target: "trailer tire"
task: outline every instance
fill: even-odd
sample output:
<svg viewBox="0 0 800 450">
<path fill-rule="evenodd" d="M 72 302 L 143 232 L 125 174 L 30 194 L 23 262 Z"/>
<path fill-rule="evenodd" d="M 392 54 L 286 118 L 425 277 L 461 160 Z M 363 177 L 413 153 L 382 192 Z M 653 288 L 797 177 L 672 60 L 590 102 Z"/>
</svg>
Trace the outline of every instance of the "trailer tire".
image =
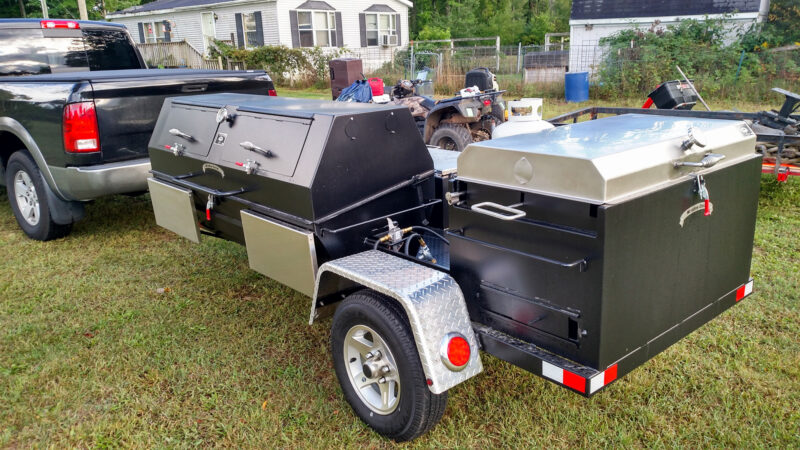
<svg viewBox="0 0 800 450">
<path fill-rule="evenodd" d="M 403 310 L 395 301 L 370 290 L 362 290 L 349 296 L 338 306 L 332 322 L 331 347 L 335 371 L 345 398 L 359 418 L 381 435 L 399 442 L 411 440 L 425 433 L 440 420 L 446 407 L 447 393 L 433 394 L 429 389 L 409 323 Z M 389 372 L 383 372 L 384 367 L 389 367 Z M 376 350 L 381 352 L 376 358 Z"/>
<path fill-rule="evenodd" d="M 447 150 L 451 150 L 460 152 L 464 150 L 466 146 L 473 142 L 472 136 L 470 131 L 466 126 L 462 125 L 447 123 L 443 123 L 432 133 L 430 140 L 430 145 L 437 146 Z"/>
<path fill-rule="evenodd" d="M 53 219 L 48 193 L 49 189 L 32 157 L 24 150 L 14 152 L 9 159 L 5 172 L 5 180 L 9 202 L 13 213 L 20 227 L 27 236 L 34 240 L 45 241 L 61 238 L 69 234 L 73 224 L 58 224 Z"/>
</svg>

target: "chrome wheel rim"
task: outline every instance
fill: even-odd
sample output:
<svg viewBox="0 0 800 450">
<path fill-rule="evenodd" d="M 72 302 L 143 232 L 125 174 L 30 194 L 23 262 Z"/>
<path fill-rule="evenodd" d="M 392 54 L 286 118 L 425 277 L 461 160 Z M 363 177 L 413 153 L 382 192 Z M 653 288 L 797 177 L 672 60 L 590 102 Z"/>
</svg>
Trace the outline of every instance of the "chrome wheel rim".
<svg viewBox="0 0 800 450">
<path fill-rule="evenodd" d="M 395 360 L 389 348 L 382 337 L 371 328 L 363 325 L 356 325 L 349 330 L 344 339 L 344 349 L 343 356 L 349 379 L 355 391 L 363 403 L 373 412 L 380 415 L 387 415 L 393 412 L 399 404 L 401 392 L 401 386 Z"/>
<path fill-rule="evenodd" d="M 18 208 L 23 219 L 31 226 L 35 226 L 39 223 L 40 217 L 40 205 L 37 192 L 33 181 L 26 171 L 20 170 L 14 175 L 14 192 Z"/>
</svg>

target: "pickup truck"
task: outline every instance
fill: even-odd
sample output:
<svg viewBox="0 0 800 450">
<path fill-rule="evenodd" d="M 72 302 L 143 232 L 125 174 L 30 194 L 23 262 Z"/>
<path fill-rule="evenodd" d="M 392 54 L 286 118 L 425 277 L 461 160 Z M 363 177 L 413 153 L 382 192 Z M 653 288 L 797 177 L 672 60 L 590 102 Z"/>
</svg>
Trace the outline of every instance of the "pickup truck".
<svg viewBox="0 0 800 450">
<path fill-rule="evenodd" d="M 227 71 L 182 69 L 148 70 L 125 27 L 119 24 L 86 21 L 26 19 L 0 19 L 0 131 L 0 185 L 6 185 L 11 208 L 21 229 L 31 238 L 44 241 L 67 236 L 74 223 L 84 216 L 86 202 L 104 195 L 144 193 L 147 189 L 147 176 L 150 170 L 147 145 L 165 98 L 199 93 L 232 92 L 266 95 L 276 95 L 272 81 L 264 71 Z"/>
</svg>

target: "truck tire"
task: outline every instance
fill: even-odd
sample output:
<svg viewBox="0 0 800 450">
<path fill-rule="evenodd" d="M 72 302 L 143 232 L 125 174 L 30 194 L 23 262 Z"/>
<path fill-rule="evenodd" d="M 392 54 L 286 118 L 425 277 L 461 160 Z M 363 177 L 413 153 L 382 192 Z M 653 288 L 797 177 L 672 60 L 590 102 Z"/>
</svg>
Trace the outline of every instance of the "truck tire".
<svg viewBox="0 0 800 450">
<path fill-rule="evenodd" d="M 14 215 L 20 227 L 26 235 L 35 240 L 46 241 L 66 236 L 71 230 L 72 224 L 58 224 L 53 221 L 48 200 L 47 191 L 49 187 L 44 181 L 36 164 L 26 151 L 20 150 L 10 156 L 5 172 L 5 178 L 9 201 Z"/>
<path fill-rule="evenodd" d="M 451 150 L 460 152 L 464 150 L 468 144 L 472 143 L 473 141 L 470 131 L 466 126 L 454 124 L 446 123 L 440 125 L 432 134 L 429 144 L 435 146 L 440 147 L 447 150 Z"/>
<path fill-rule="evenodd" d="M 447 393 L 433 394 L 428 387 L 411 329 L 404 312 L 393 300 L 369 290 L 362 290 L 349 296 L 338 306 L 332 322 L 331 343 L 335 371 L 345 398 L 359 418 L 380 434 L 399 442 L 413 439 L 425 433 L 440 420 L 446 407 Z"/>
</svg>

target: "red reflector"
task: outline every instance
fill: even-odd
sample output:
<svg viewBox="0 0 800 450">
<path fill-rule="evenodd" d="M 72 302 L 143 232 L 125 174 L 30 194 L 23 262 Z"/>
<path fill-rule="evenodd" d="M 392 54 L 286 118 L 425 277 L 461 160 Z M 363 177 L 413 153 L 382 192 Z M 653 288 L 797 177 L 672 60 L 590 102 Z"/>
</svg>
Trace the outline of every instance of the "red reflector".
<svg viewBox="0 0 800 450">
<path fill-rule="evenodd" d="M 463 366 L 468 363 L 471 351 L 469 344 L 463 337 L 457 336 L 449 340 L 447 347 L 447 355 L 448 359 L 454 366 L 459 367 Z"/>
<path fill-rule="evenodd" d="M 483 101 L 483 103 L 486 107 L 487 106 L 491 105 L 491 100 L 487 99 Z"/>
<path fill-rule="evenodd" d="M 99 133 L 98 128 L 95 106 L 93 102 L 81 102 L 77 103 L 68 104 L 64 107 L 62 124 L 64 147 L 66 152 L 71 153 L 83 153 L 100 151 Z"/>
<path fill-rule="evenodd" d="M 243 167 L 244 165 L 243 163 L 239 162 L 235 162 L 235 166 L 236 165 L 240 167 Z"/>
<path fill-rule="evenodd" d="M 614 364 L 606 369 L 604 372 L 604 380 L 603 385 L 607 385 L 609 383 L 613 381 L 617 378 L 617 364 Z"/>
<path fill-rule="evenodd" d="M 40 23 L 42 29 L 80 29 L 80 24 L 74 21 L 60 20 L 42 20 Z"/>
<path fill-rule="evenodd" d="M 432 386 L 433 384 L 433 380 L 429 378 L 426 380 L 426 384 L 429 386 Z"/>
<path fill-rule="evenodd" d="M 736 291 L 736 297 L 735 299 L 737 302 L 741 300 L 752 293 L 753 289 L 753 281 L 751 280 L 746 283 L 738 288 Z"/>
<path fill-rule="evenodd" d="M 275 89 L 269 89 L 268 91 L 268 95 L 271 96 L 277 96 L 277 93 Z"/>
<path fill-rule="evenodd" d="M 706 199 L 704 201 L 704 216 L 708 216 L 711 214 L 710 209 L 710 200 Z"/>
<path fill-rule="evenodd" d="M 586 379 L 580 376 L 566 370 L 563 370 L 563 384 L 582 393 L 585 393 L 586 385 Z"/>
<path fill-rule="evenodd" d="M 206 219 L 207 221 L 211 221 L 211 211 L 210 209 L 206 209 Z"/>
</svg>

